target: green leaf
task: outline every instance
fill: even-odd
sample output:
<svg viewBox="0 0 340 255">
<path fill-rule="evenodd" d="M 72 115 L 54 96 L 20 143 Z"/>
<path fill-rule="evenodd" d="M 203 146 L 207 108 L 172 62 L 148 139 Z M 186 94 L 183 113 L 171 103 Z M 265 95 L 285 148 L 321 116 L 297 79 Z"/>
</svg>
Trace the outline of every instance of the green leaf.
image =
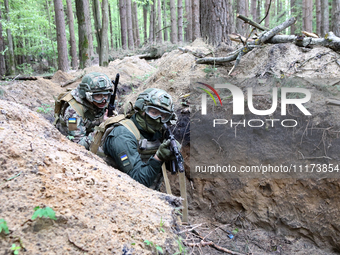
<svg viewBox="0 0 340 255">
<path fill-rule="evenodd" d="M 239 231 L 238 227 L 237 229 L 236 227 L 232 232 L 233 234 L 237 234 Z"/>
<path fill-rule="evenodd" d="M 146 243 L 146 245 L 153 245 L 153 243 L 147 240 L 144 240 L 144 243 Z"/>
<path fill-rule="evenodd" d="M 38 216 L 41 217 L 40 214 L 41 210 L 40 212 L 40 207 L 39 209 L 35 211 L 31 219 L 31 220 L 35 220 Z"/>
<path fill-rule="evenodd" d="M 11 250 L 15 250 L 16 249 L 16 245 L 14 244 L 12 244 Z"/>
<path fill-rule="evenodd" d="M 156 250 L 162 253 L 163 255 L 163 251 L 161 247 L 157 245 L 156 248 Z"/>
<path fill-rule="evenodd" d="M 49 219 L 57 220 L 56 215 L 55 217 L 55 213 L 53 209 L 49 207 L 47 207 L 45 208 L 47 216 L 47 217 L 51 218 Z"/>
<path fill-rule="evenodd" d="M 164 233 L 165 233 L 165 230 L 162 228 L 159 229 Z"/>
<path fill-rule="evenodd" d="M 5 234 L 9 234 L 9 230 L 7 224 L 7 223 L 4 219 L 0 219 L 0 234 L 3 230 Z"/>
<path fill-rule="evenodd" d="M 135 245 L 135 243 L 131 243 L 131 245 Z"/>
<path fill-rule="evenodd" d="M 41 206 L 36 206 L 34 209 L 34 211 L 38 210 L 40 207 Z"/>
<path fill-rule="evenodd" d="M 16 249 L 13 253 L 16 255 L 20 254 L 19 253 L 18 249 L 17 251 Z"/>
</svg>

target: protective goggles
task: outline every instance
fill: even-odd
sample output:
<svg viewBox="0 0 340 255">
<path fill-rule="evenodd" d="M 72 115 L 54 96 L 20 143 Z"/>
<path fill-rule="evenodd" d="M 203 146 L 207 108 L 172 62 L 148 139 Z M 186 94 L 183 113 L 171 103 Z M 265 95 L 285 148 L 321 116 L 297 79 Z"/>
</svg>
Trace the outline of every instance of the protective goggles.
<svg viewBox="0 0 340 255">
<path fill-rule="evenodd" d="M 145 111 L 148 116 L 153 119 L 158 120 L 156 119 L 160 118 L 162 123 L 165 123 L 167 122 L 171 119 L 172 115 L 173 114 L 165 110 L 152 106 L 146 106 L 146 107 Z"/>
<path fill-rule="evenodd" d="M 103 91 L 102 92 L 90 93 L 87 92 L 86 94 L 86 98 L 91 102 L 95 102 L 99 104 L 101 104 L 105 101 L 108 102 L 110 100 L 111 92 L 107 92 Z"/>
</svg>

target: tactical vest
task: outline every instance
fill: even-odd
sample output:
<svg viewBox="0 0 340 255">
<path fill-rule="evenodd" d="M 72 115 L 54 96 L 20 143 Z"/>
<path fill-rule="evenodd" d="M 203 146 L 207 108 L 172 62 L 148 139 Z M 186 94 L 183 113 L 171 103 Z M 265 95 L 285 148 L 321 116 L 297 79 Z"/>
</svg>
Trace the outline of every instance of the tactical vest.
<svg viewBox="0 0 340 255">
<path fill-rule="evenodd" d="M 55 101 L 55 120 L 53 124 L 56 125 L 56 124 L 59 120 L 61 122 L 60 115 L 64 113 L 68 105 L 70 105 L 77 113 L 79 115 L 84 118 L 84 114 L 85 110 L 83 105 L 76 101 L 73 97 L 70 92 L 64 92 L 66 93 L 61 93 Z M 63 125 L 66 125 L 66 123 L 60 123 Z"/>
<path fill-rule="evenodd" d="M 103 116 L 97 117 L 96 117 L 92 114 L 88 110 L 85 105 L 82 104 L 75 100 L 75 99 L 70 92 L 64 92 L 66 93 L 61 93 L 55 101 L 55 120 L 53 124 L 63 133 L 67 134 L 67 130 L 65 130 L 67 126 L 65 122 L 61 116 L 63 116 L 67 107 L 70 106 L 74 109 L 79 116 L 81 116 L 86 123 L 85 127 L 86 127 L 87 134 L 88 133 L 92 132 L 94 127 L 100 124 L 102 121 Z"/>
<path fill-rule="evenodd" d="M 116 168 L 117 168 L 117 165 L 111 157 L 104 154 L 103 147 L 105 141 L 108 136 L 115 127 L 121 125 L 127 128 L 135 137 L 137 141 L 138 147 L 138 151 L 143 162 L 147 162 L 149 158 L 155 154 L 159 147 L 161 143 L 159 140 L 153 141 L 149 141 L 142 136 L 139 131 L 134 122 L 126 117 L 123 113 L 119 115 L 115 116 L 108 119 L 104 122 L 100 124 L 100 126 L 95 128 L 96 132 L 94 136 L 94 140 L 90 147 L 90 151 L 96 154 L 104 159 L 107 163 Z"/>
</svg>

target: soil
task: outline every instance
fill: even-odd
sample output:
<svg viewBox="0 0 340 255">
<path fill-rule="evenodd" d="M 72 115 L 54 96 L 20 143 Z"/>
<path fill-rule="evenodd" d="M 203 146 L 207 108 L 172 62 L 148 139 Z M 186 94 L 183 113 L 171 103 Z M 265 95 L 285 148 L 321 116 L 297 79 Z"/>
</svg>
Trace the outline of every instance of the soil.
<svg viewBox="0 0 340 255">
<path fill-rule="evenodd" d="M 178 231 L 187 245 L 200 243 L 199 235 L 221 247 L 243 254 L 338 254 L 340 250 L 339 201 L 340 182 L 335 178 L 308 179 L 304 178 L 291 178 L 231 179 L 221 178 L 209 179 L 195 178 L 190 175 L 190 162 L 195 161 L 195 154 L 189 154 L 196 147 L 190 144 L 190 115 L 195 114 L 192 96 L 185 97 L 190 91 L 189 82 L 195 79 L 214 79 L 227 76 L 233 64 L 218 66 L 195 65 L 195 56 L 174 49 L 153 62 L 133 57 L 112 61 L 107 68 L 95 66 L 74 72 L 64 73 L 58 70 L 51 80 L 40 78 L 35 81 L 16 81 L 2 82 L 0 88 L 0 205 L 0 218 L 7 221 L 10 234 L 0 234 L 0 254 L 11 254 L 10 248 L 13 243 L 22 247 L 20 254 L 157 254 L 156 246 L 162 248 L 164 254 L 173 254 L 181 250 L 178 240 Z M 52 126 L 54 97 L 67 89 L 73 89 L 79 84 L 79 80 L 63 88 L 61 84 L 85 72 L 102 72 L 114 80 L 116 73 L 120 72 L 119 100 L 121 104 L 134 101 L 139 93 L 149 87 L 156 87 L 168 91 L 174 98 L 179 119 L 175 132 L 176 137 L 183 145 L 182 153 L 185 158 L 188 194 L 190 226 L 181 225 L 178 208 L 180 204 L 177 176 L 169 176 L 174 196 L 150 190 L 139 184 L 123 173 L 107 165 L 98 157 L 66 139 Z M 312 111 L 312 118 L 302 119 L 303 126 L 276 138 L 282 145 L 282 151 L 273 149 L 272 140 L 266 139 L 265 131 L 258 131 L 254 139 L 262 140 L 260 153 L 257 147 L 252 148 L 247 141 L 236 147 L 230 142 L 228 163 L 237 164 L 244 163 L 244 155 L 257 155 L 246 159 L 248 164 L 266 161 L 266 154 L 281 162 L 291 159 L 302 162 L 297 151 L 311 157 L 328 156 L 339 163 L 339 107 L 324 103 L 330 98 L 339 100 L 340 68 L 336 61 L 338 54 L 326 48 L 301 49 L 293 44 L 268 45 L 254 50 L 243 57 L 231 76 L 238 79 L 284 77 L 300 79 L 314 96 L 305 106 Z M 253 102 L 261 109 L 268 109 L 271 103 L 270 86 L 254 86 L 257 94 L 262 94 Z M 31 221 L 35 206 L 52 208 L 56 213 L 57 220 L 44 218 Z M 223 254 L 211 246 L 191 247 L 187 246 L 188 254 Z M 208 54 L 212 48 L 198 40 L 187 47 Z M 231 50 L 219 47 L 219 55 Z M 244 92 L 250 85 L 245 83 L 241 88 Z M 146 245 L 149 240 L 155 245 Z"/>
</svg>

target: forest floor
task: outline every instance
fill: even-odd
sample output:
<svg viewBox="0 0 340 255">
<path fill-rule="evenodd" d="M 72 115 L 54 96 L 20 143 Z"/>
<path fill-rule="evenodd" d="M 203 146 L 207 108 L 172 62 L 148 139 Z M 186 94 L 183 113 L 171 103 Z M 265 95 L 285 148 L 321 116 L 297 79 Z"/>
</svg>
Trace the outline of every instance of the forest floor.
<svg viewBox="0 0 340 255">
<path fill-rule="evenodd" d="M 326 180 L 284 181 L 242 180 L 236 185 L 219 180 L 203 180 L 190 177 L 190 134 L 189 117 L 193 110 L 188 99 L 181 98 L 190 92 L 189 85 L 192 79 L 212 77 L 226 77 L 233 65 L 228 63 L 222 66 L 196 65 L 194 55 L 173 49 L 157 60 L 147 61 L 132 56 L 110 62 L 108 67 L 93 66 L 84 70 L 65 72 L 57 71 L 51 80 L 40 78 L 35 81 L 2 81 L 0 87 L 0 219 L 6 219 L 10 233 L 6 235 L 2 232 L 0 236 L 0 254 L 11 254 L 12 243 L 21 247 L 20 254 L 158 254 L 184 254 L 178 233 L 187 244 L 186 254 L 225 254 L 217 246 L 231 250 L 236 254 L 338 254 L 340 237 L 339 227 L 340 211 L 339 200 L 336 195 L 340 186 L 338 179 Z M 65 87 L 61 84 L 86 72 L 103 72 L 112 79 L 120 72 L 119 104 L 134 102 L 139 93 L 149 87 L 157 87 L 167 91 L 174 97 L 179 121 L 176 137 L 184 145 L 183 154 L 186 163 L 190 226 L 181 225 L 180 214 L 180 201 L 175 197 L 150 190 L 130 179 L 127 175 L 106 165 L 103 160 L 63 137 L 52 125 L 54 97 L 67 89 L 73 89 L 79 84 L 79 80 Z M 291 44 L 269 45 L 254 50 L 242 58 L 241 63 L 230 76 L 236 78 L 264 77 L 285 75 L 310 80 L 327 79 L 331 85 L 309 85 L 314 96 L 307 108 L 313 108 L 313 122 L 319 125 L 332 122 L 336 130 L 339 126 L 340 116 L 338 107 L 324 104 L 328 98 L 339 99 L 340 83 L 340 68 L 336 61 L 340 55 L 327 48 L 317 47 L 305 51 Z M 57 220 L 44 219 L 30 220 L 36 206 L 50 206 L 56 213 Z M 186 47 L 198 52 L 209 53 L 212 48 L 199 40 Z M 179 196 L 178 176 L 170 176 L 174 195 Z M 232 49 L 220 46 L 215 49 L 215 56 L 223 56 Z M 265 96 L 258 103 L 266 109 L 268 105 Z M 259 87 L 256 93 L 268 93 L 268 87 Z M 214 242 L 215 247 L 201 243 L 199 236 L 204 237 L 204 242 Z M 310 215 L 304 217 L 304 209 L 298 205 L 304 206 Z M 337 136 L 333 141 L 334 149 L 339 141 Z M 264 188 L 269 186 L 272 191 L 269 195 Z"/>
</svg>

